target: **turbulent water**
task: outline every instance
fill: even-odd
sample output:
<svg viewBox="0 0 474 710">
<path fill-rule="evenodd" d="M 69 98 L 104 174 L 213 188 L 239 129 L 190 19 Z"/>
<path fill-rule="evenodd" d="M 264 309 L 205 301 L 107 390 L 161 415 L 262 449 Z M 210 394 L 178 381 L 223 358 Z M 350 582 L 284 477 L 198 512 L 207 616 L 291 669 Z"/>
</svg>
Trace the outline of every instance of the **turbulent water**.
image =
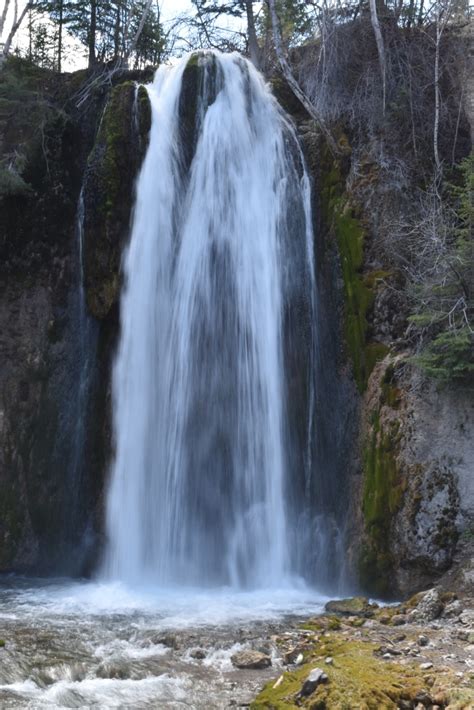
<svg viewBox="0 0 474 710">
<path fill-rule="evenodd" d="M 304 591 L 244 592 L 188 590 L 164 590 L 150 589 L 132 593 L 119 583 L 101 584 L 73 582 L 66 580 L 28 580 L 0 577 L 0 639 L 5 642 L 0 647 L 0 707 L 4 710 L 8 708 L 118 708 L 219 709 L 233 705 L 246 706 L 265 683 L 282 671 L 284 663 L 271 637 L 289 628 L 288 609 L 293 615 L 314 613 L 321 609 L 321 598 Z M 273 656 L 273 665 L 269 669 L 244 671 L 233 668 L 230 658 L 237 650 L 264 647 Z"/>
<path fill-rule="evenodd" d="M 298 307 L 305 331 L 303 342 L 298 342 L 307 366 L 313 349 L 312 320 L 313 267 L 309 186 L 295 132 L 252 64 L 237 55 L 209 53 L 200 56 L 196 106 L 189 107 L 187 58 L 171 68 L 160 69 L 148 90 L 153 111 L 150 143 L 138 182 L 133 230 L 125 264 L 126 285 L 121 305 L 122 331 L 113 380 L 115 451 L 107 509 L 108 548 L 105 565 L 106 576 L 134 583 L 229 585 L 236 587 L 269 587 L 281 584 L 295 573 L 291 543 L 292 514 L 285 500 L 292 476 L 306 474 L 295 470 L 295 437 L 289 422 L 288 383 L 296 374 L 288 371 L 292 332 L 284 325 L 292 308 Z M 307 434 L 311 425 L 309 407 L 301 428 Z"/>
</svg>

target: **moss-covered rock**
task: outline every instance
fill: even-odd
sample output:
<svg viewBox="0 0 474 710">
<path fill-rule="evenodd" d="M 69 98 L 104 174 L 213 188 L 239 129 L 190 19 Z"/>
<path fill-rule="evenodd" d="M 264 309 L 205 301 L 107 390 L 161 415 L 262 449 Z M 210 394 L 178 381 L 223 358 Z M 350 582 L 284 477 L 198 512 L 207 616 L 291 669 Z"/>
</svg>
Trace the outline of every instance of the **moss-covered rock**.
<svg viewBox="0 0 474 710">
<path fill-rule="evenodd" d="M 379 399 L 370 414 L 363 450 L 362 510 L 365 532 L 359 560 L 359 572 L 363 587 L 381 596 L 393 596 L 396 591 L 393 580 L 394 568 L 394 560 L 391 547 L 393 520 L 401 505 L 406 484 L 400 473 L 397 459 L 401 436 L 400 423 L 394 411 L 399 405 L 399 393 L 393 382 L 393 364 L 389 361 L 382 376 Z"/>
<path fill-rule="evenodd" d="M 214 102 L 220 86 L 220 71 L 215 55 L 204 51 L 192 53 L 183 72 L 178 111 L 178 118 L 183 174 L 186 175 L 190 166 L 196 149 L 199 126 L 204 118 L 207 108 Z"/>
<path fill-rule="evenodd" d="M 339 142 L 344 148 L 343 158 L 335 158 L 327 148 L 321 153 L 324 166 L 322 174 L 321 203 L 324 219 L 331 229 L 339 249 L 344 291 L 344 323 L 345 343 L 353 365 L 354 378 L 361 394 L 366 389 L 368 378 L 376 362 L 386 356 L 387 348 L 383 343 L 368 340 L 368 313 L 373 305 L 377 287 L 386 272 L 378 271 L 364 273 L 364 251 L 367 229 L 359 209 L 345 189 L 345 174 L 348 168 L 346 159 L 350 151 L 346 136 L 342 133 Z"/>
<path fill-rule="evenodd" d="M 104 111 L 94 146 L 89 158 L 84 181 L 85 218 L 84 223 L 85 284 L 89 309 L 98 318 L 104 319 L 118 300 L 120 289 L 120 267 L 122 251 L 129 233 L 130 217 L 134 199 L 134 183 L 146 150 L 151 122 L 151 109 L 146 89 L 128 81 L 113 87 Z"/>
<path fill-rule="evenodd" d="M 345 599 L 332 600 L 325 604 L 325 610 L 330 613 L 346 615 L 354 615 L 365 614 L 370 608 L 368 600 L 366 597 L 353 597 Z"/>
</svg>

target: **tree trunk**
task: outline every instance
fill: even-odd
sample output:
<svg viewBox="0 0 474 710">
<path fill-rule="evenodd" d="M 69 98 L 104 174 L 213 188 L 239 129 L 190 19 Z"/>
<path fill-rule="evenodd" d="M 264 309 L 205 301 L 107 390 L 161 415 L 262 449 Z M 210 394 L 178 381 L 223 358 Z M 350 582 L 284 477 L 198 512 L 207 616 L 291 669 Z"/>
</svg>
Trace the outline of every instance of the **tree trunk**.
<svg viewBox="0 0 474 710">
<path fill-rule="evenodd" d="M 59 0 L 59 16 L 58 39 L 58 72 L 61 73 L 62 65 L 62 42 L 63 20 L 63 0 Z"/>
<path fill-rule="evenodd" d="M 137 31 L 126 53 L 125 60 L 127 61 L 130 56 L 135 50 L 139 39 L 142 32 L 148 15 L 152 4 L 152 0 L 147 0 L 146 6 L 143 11 Z"/>
<path fill-rule="evenodd" d="M 114 61 L 117 62 L 120 54 L 120 31 L 121 9 L 119 3 L 117 6 L 115 22 L 114 31 Z"/>
<path fill-rule="evenodd" d="M 96 38 L 97 12 L 97 0 L 91 0 L 90 5 L 90 21 L 88 41 L 88 51 L 89 49 L 88 64 L 89 68 L 93 67 L 96 62 L 96 54 L 95 50 Z"/>
<path fill-rule="evenodd" d="M 440 26 L 440 17 L 438 12 L 436 20 L 436 33 L 435 56 L 434 78 L 435 90 L 435 105 L 434 128 L 433 145 L 435 164 L 439 173 L 441 170 L 441 165 L 438 142 L 439 136 L 440 97 L 440 93 L 439 80 L 440 76 L 439 67 L 440 43 L 442 30 Z"/>
<path fill-rule="evenodd" d="M 324 135 L 331 150 L 335 155 L 339 153 L 339 150 L 332 135 L 328 129 L 319 113 L 299 85 L 284 54 L 281 36 L 279 21 L 276 9 L 275 0 L 268 0 L 268 4 L 270 11 L 275 50 L 283 74 L 290 88 L 309 114 L 316 122 Z"/>
<path fill-rule="evenodd" d="M 375 36 L 382 80 L 382 91 L 383 113 L 385 116 L 386 96 L 386 67 L 384 43 L 379 21 L 377 11 L 376 0 L 369 0 L 371 21 Z"/>
<path fill-rule="evenodd" d="M 10 0 L 4 0 L 5 3 L 4 6 L 2 13 L 0 17 L 0 39 L 2 36 L 5 23 L 10 3 Z"/>
<path fill-rule="evenodd" d="M 31 0 L 25 6 L 22 11 L 19 17 L 15 21 L 5 42 L 3 50 L 3 55 L 5 58 L 9 54 L 11 47 L 12 42 L 16 33 L 21 25 L 27 13 L 33 6 L 33 1 Z"/>
<path fill-rule="evenodd" d="M 247 20 L 248 42 L 248 46 L 250 59 L 256 68 L 260 70 L 261 64 L 260 53 L 255 26 L 255 21 L 253 11 L 253 4 L 252 0 L 246 0 L 245 5 Z"/>
</svg>

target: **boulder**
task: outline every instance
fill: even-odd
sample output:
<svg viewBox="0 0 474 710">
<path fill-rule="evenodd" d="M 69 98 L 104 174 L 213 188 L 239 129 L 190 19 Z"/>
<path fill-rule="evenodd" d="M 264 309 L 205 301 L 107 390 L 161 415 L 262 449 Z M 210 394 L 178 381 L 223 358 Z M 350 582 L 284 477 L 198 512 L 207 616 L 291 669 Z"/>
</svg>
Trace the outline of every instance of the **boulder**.
<svg viewBox="0 0 474 710">
<path fill-rule="evenodd" d="M 309 674 L 303 684 L 300 693 L 299 692 L 300 697 L 305 697 L 311 695 L 316 689 L 319 685 L 328 681 L 328 676 L 323 670 L 319 668 L 314 668 Z"/>
<path fill-rule="evenodd" d="M 239 651 L 231 656 L 231 662 L 236 668 L 243 669 L 261 669 L 269 667 L 272 664 L 270 656 L 255 650 L 245 649 L 247 650 Z"/>
<path fill-rule="evenodd" d="M 442 616 L 446 618 L 452 618 L 459 617 L 462 612 L 463 612 L 463 608 L 462 603 L 458 600 L 453 600 L 445 606 L 443 611 Z"/>
<path fill-rule="evenodd" d="M 326 603 L 325 607 L 325 611 L 332 614 L 339 614 L 351 616 L 356 615 L 356 616 L 365 614 L 369 611 L 370 607 L 367 597 L 352 597 L 350 598 L 336 600 L 332 600 Z"/>
<path fill-rule="evenodd" d="M 427 623 L 439 617 L 443 609 L 443 604 L 437 589 L 432 589 L 425 593 L 414 610 L 410 614 L 411 621 Z"/>
</svg>

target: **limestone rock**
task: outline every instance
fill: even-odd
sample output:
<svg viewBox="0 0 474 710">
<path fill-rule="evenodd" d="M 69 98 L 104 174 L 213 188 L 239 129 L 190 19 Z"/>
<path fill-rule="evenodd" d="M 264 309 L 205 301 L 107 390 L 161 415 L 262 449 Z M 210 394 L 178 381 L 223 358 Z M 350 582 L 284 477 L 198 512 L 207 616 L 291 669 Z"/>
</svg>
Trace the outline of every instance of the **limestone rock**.
<svg viewBox="0 0 474 710">
<path fill-rule="evenodd" d="M 243 669 L 262 669 L 271 666 L 271 660 L 270 656 L 255 650 L 245 649 L 247 650 L 239 651 L 231 656 L 231 662 L 236 668 Z"/>
<path fill-rule="evenodd" d="M 465 610 L 460 614 L 459 619 L 461 623 L 467 626 L 474 626 L 474 610 Z"/>
<path fill-rule="evenodd" d="M 430 622 L 439 617 L 443 609 L 443 605 L 439 594 L 436 589 L 432 589 L 427 592 L 423 596 L 415 609 L 411 612 L 410 616 L 411 620 L 425 623 Z"/>
<path fill-rule="evenodd" d="M 462 603 L 458 600 L 454 600 L 449 603 L 445 607 L 443 611 L 442 616 L 447 618 L 451 618 L 459 616 L 462 613 L 463 609 Z"/>
</svg>

